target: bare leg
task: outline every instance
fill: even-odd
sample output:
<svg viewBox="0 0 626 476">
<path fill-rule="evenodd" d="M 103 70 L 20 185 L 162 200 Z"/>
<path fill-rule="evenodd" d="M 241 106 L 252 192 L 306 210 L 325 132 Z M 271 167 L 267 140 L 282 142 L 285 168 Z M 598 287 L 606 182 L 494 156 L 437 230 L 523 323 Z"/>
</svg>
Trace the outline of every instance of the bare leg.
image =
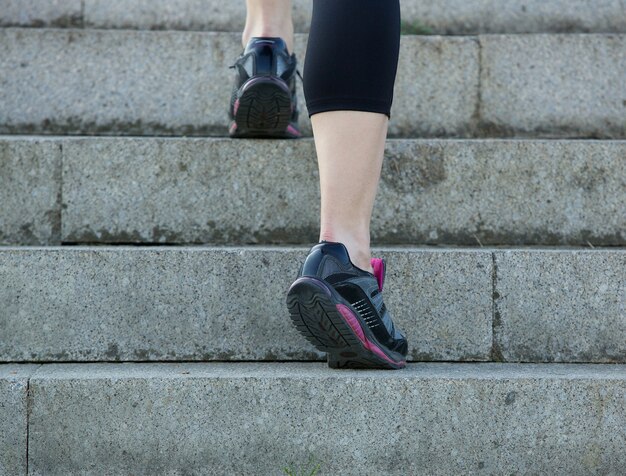
<svg viewBox="0 0 626 476">
<path fill-rule="evenodd" d="M 251 37 L 280 37 L 286 42 L 289 52 L 293 54 L 294 32 L 291 11 L 291 0 L 246 0 L 247 10 L 246 22 L 242 37 L 243 46 L 245 47 Z"/>
<path fill-rule="evenodd" d="M 370 221 L 382 165 L 388 121 L 387 115 L 375 113 L 354 111 L 332 111 L 313 115 L 311 119 L 317 152 L 320 175 L 321 203 L 321 219 L 320 240 L 340 242 L 345 245 L 354 264 L 362 269 L 372 272 L 370 261 Z"/>
<path fill-rule="evenodd" d="M 370 222 L 382 166 L 400 43 L 400 0 L 313 0 L 313 12 L 304 75 L 304 91 L 312 124 L 318 160 L 321 196 L 320 241 L 336 242 L 344 244 L 317 244 L 311 249 L 287 295 L 287 305 L 292 319 L 298 330 L 321 350 L 328 353 L 328 365 L 333 368 L 351 367 L 397 369 L 405 367 L 408 348 L 406 338 L 394 325 L 383 301 L 384 261 L 371 262 L 370 239 Z M 354 267 L 373 273 L 369 277 Z M 345 247 L 354 266 L 348 264 Z"/>
</svg>

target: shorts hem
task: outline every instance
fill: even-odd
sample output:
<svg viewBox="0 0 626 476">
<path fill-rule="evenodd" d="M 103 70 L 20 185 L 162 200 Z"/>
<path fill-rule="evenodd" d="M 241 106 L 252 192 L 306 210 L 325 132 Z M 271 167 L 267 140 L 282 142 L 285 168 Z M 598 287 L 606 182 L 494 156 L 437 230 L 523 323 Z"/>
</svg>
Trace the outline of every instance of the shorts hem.
<svg viewBox="0 0 626 476">
<path fill-rule="evenodd" d="M 307 108 L 309 117 L 317 113 L 344 110 L 378 113 L 383 114 L 390 117 L 390 106 L 385 102 L 371 100 L 367 100 L 359 98 L 349 99 L 344 98 L 340 99 L 333 99 L 317 101 L 311 103 L 307 101 Z"/>
</svg>

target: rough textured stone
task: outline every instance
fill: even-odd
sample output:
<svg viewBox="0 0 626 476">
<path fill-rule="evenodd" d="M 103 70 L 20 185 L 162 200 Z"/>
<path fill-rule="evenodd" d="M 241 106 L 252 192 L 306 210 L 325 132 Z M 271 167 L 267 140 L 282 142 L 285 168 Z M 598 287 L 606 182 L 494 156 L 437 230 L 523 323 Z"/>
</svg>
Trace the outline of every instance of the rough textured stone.
<svg viewBox="0 0 626 476">
<path fill-rule="evenodd" d="M 387 276 L 385 287 L 385 300 L 400 328 L 404 330 L 410 343 L 410 354 L 413 359 L 429 361 L 434 360 L 489 360 L 492 345 L 492 315 L 484 309 L 490 304 L 489 283 L 493 275 L 492 263 L 489 259 L 491 254 L 486 251 L 463 250 L 419 251 L 398 250 L 380 253 L 388 261 Z"/>
<path fill-rule="evenodd" d="M 307 243 L 317 239 L 319 214 L 318 173 L 312 140 L 291 141 L 233 141 L 222 139 L 88 139 L 64 141 L 63 241 L 75 243 Z M 388 142 L 372 229 L 375 244 L 525 244 L 626 245 L 626 214 L 620 212 L 626 200 L 626 142 L 450 140 L 392 140 Z"/>
<path fill-rule="evenodd" d="M 243 475 L 282 474 L 283 467 L 305 465 L 311 456 L 321 463 L 320 475 L 388 474 L 393 475 L 470 474 L 549 474 L 554 475 L 621 474 L 626 466 L 626 366 L 455 364 L 415 364 L 400 372 L 332 371 L 321 364 L 274 364 L 85 365 L 45 366 L 30 380 L 34 395 L 30 424 L 29 469 L 32 474 L 239 474 Z"/>
<path fill-rule="evenodd" d="M 403 20 L 419 31 L 446 34 L 507 33 L 527 33 L 626 32 L 626 1 L 622 0 L 487 0 L 442 0 L 434 2 L 430 0 L 401 0 Z"/>
<path fill-rule="evenodd" d="M 474 38 L 410 37 L 404 36 L 401 40 L 401 50 L 394 92 L 394 99 L 389 126 L 389 135 L 400 137 L 446 137 L 450 136 L 465 137 L 472 135 L 479 98 L 479 46 Z"/>
<path fill-rule="evenodd" d="M 75 133 L 133 135 L 226 135 L 227 113 L 233 74 L 228 67 L 240 53 L 240 34 L 222 33 L 79 30 L 34 30 L 0 29 L 0 69 L 6 73 L 0 93 L 0 132 Z M 478 45 L 474 38 L 459 39 L 405 37 L 402 41 L 402 54 L 396 87 L 396 98 L 390 129 L 395 135 L 468 135 L 475 111 L 478 92 Z M 310 123 L 305 107 L 300 83 L 298 81 L 303 133 L 310 135 Z M 306 37 L 298 34 L 295 49 L 301 62 L 304 58 Z"/>
<path fill-rule="evenodd" d="M 401 0 L 402 14 L 406 32 L 456 34 L 495 33 L 519 33 L 626 32 L 626 0 L 513 0 L 442 0 L 435 2 L 428 0 Z M 47 25 L 62 26 L 82 24 L 83 18 L 86 27 L 108 28 L 171 29 L 225 31 L 242 31 L 245 18 L 245 3 L 240 1 L 226 2 L 215 0 L 83 0 L 85 13 L 81 13 L 79 1 L 8 0 L 8 5 L 0 10 L 0 26 L 38 26 Z M 311 0 L 293 0 L 292 14 L 296 31 L 308 31 L 311 13 Z"/>
<path fill-rule="evenodd" d="M 227 103 L 232 80 L 228 66 L 239 53 L 239 35 L 226 33 L 51 30 L 23 30 L 7 29 L 0 32 L 0 68 L 7 73 L 0 96 L 4 106 L 0 113 L 0 132 L 44 132 L 48 133 L 225 135 Z M 504 136 L 517 135 L 580 137 L 626 137 L 626 110 L 622 85 L 626 72 L 626 35 L 497 35 L 481 37 L 481 74 L 479 106 L 479 48 L 475 38 L 404 37 L 390 129 L 391 136 Z M 298 35 L 295 50 L 302 60 L 306 37 Z M 302 127 L 305 134 L 310 134 L 310 123 L 303 109 Z"/>
<path fill-rule="evenodd" d="M 245 23 L 246 9 L 245 2 L 224 2 L 201 0 L 148 0 L 144 1 L 112 0 L 85 0 L 85 22 L 87 26 L 102 28 L 172 29 L 191 30 L 228 31 L 242 31 Z"/>
<path fill-rule="evenodd" d="M 285 295 L 308 249 L 252 248 L 64 248 L 42 249 L 3 249 L 0 254 L 0 296 L 0 359 L 29 361 L 262 360 L 319 359 L 323 356 L 300 336 L 290 322 L 284 302 Z M 381 253 L 389 262 L 386 302 L 398 325 L 407 332 L 412 358 L 427 360 L 488 360 L 492 342 L 492 256 L 488 251 L 389 250 Z"/>
<path fill-rule="evenodd" d="M 63 236 L 65 242 L 154 243 L 309 243 L 317 239 L 319 214 L 318 172 L 312 140 L 294 141 L 236 141 L 225 139 L 90 139 L 70 140 L 64 143 L 64 187 Z"/>
<path fill-rule="evenodd" d="M 499 251 L 495 253 L 497 281 L 495 285 L 496 341 L 501 355 L 508 361 L 605 362 L 626 362 L 626 250 L 556 251 L 520 251 Z"/>
<path fill-rule="evenodd" d="M 626 74 L 626 35 L 493 35 L 480 37 L 481 49 L 481 96 L 480 117 L 482 133 L 490 135 L 510 135 L 514 133 L 536 136 L 557 136 L 610 138 L 626 136 L 626 91 L 624 79 Z"/>
<path fill-rule="evenodd" d="M 100 28 L 176 29 L 190 30 L 225 31 L 242 31 L 244 27 L 246 14 L 245 2 L 238 1 L 222 2 L 215 0 L 132 0 L 85 0 L 85 25 Z M 308 0 L 293 0 L 292 14 L 295 28 L 297 32 L 308 31 L 310 22 L 312 1 Z"/>
<path fill-rule="evenodd" d="M 226 130 L 226 116 L 232 72 L 227 67 L 239 53 L 234 34 L 59 30 L 25 30 L 8 29 L 0 31 L 0 69 L 5 71 L 5 85 L 0 91 L 0 131 L 12 133 L 21 132 L 147 134 L 223 134 Z"/>
<path fill-rule="evenodd" d="M 0 475 L 11 475 L 26 474 L 27 462 L 27 405 L 28 379 L 37 366 L 8 364 L 9 365 L 0 365 L 0 429 Z"/>
<path fill-rule="evenodd" d="M 23 244 L 32 245 L 60 243 L 61 225 L 61 144 L 56 141 L 33 139 L 10 139 L 5 137 L 0 139 L 0 244 Z"/>
<path fill-rule="evenodd" d="M 626 199 L 626 142 L 540 141 L 487 140 L 483 141 L 399 140 L 388 143 L 373 223 L 374 240 L 379 243 L 480 244 L 562 244 L 585 245 L 591 244 L 626 245 L 626 215 L 623 210 Z"/>
<path fill-rule="evenodd" d="M 19 26 L 40 27 L 44 26 L 53 27 L 73 27 L 82 26 L 82 19 L 83 17 L 81 0 L 2 0 L 0 7 L 0 26 Z"/>
</svg>

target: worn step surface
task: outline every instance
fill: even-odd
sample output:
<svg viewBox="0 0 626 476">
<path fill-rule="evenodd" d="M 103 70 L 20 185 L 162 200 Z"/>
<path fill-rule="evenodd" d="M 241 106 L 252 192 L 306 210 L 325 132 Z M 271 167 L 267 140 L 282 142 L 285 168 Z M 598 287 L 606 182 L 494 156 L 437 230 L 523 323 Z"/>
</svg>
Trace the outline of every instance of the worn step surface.
<svg viewBox="0 0 626 476">
<path fill-rule="evenodd" d="M 289 320 L 284 299 L 308 248 L 215 248 L 67 247 L 63 248 L 0 248 L 0 303 L 0 360 L 13 362 L 82 361 L 311 360 L 324 358 L 296 332 Z M 598 362 L 626 362 L 626 250 L 518 250 L 389 248 L 376 252 L 388 260 L 388 275 L 384 297 L 398 325 L 407 332 L 411 360 L 477 361 Z"/>
<path fill-rule="evenodd" d="M 312 458 L 321 463 L 319 475 L 344 474 L 488 474 L 621 475 L 626 464 L 626 365 L 410 364 L 407 369 L 397 372 L 328 370 L 324 364 L 142 364 L 44 365 L 30 372 L 28 414 L 20 406 L 18 422 L 23 441 L 28 420 L 28 474 L 64 475 L 69 474 L 283 474 L 283 468 L 304 465 Z M 17 387 L 14 393 L 23 398 L 23 388 Z"/>
<path fill-rule="evenodd" d="M 401 7 L 405 33 L 471 34 L 480 33 L 521 33 L 626 32 L 626 0 L 513 0 L 442 0 L 435 2 L 428 0 L 401 0 Z M 0 15 L 0 26 L 35 26 L 107 28 L 170 29 L 220 31 L 240 31 L 244 28 L 245 6 L 244 1 L 221 2 L 217 0 L 65 0 L 61 1 L 21 0 L 4 0 Z M 296 31 L 308 31 L 311 13 L 311 0 L 293 0 L 293 18 Z"/>
<path fill-rule="evenodd" d="M 309 243 L 317 238 L 319 214 L 318 175 L 313 140 L 287 141 L 237 141 L 228 139 L 5 137 L 0 137 L 0 201 L 7 205 L 0 210 L 0 244 L 56 245 L 62 243 L 150 243 L 173 244 L 198 243 L 234 244 L 255 243 Z M 387 144 L 381 182 L 372 228 L 375 244 L 533 245 L 626 245 L 626 141 L 444 140 L 390 140 Z"/>
<path fill-rule="evenodd" d="M 4 71 L 0 95 L 0 133 L 57 133 L 139 135 L 225 135 L 233 71 L 228 68 L 240 52 L 239 34 L 231 33 L 18 29 L 0 29 L 0 70 Z M 489 35 L 478 37 L 403 37 L 390 130 L 391 136 L 416 137 L 530 136 L 620 138 L 626 137 L 626 110 L 623 83 L 626 72 L 626 35 Z M 298 34 L 296 51 L 302 61 L 306 36 Z M 310 123 L 304 110 L 301 123 L 305 134 L 310 134 Z"/>
</svg>

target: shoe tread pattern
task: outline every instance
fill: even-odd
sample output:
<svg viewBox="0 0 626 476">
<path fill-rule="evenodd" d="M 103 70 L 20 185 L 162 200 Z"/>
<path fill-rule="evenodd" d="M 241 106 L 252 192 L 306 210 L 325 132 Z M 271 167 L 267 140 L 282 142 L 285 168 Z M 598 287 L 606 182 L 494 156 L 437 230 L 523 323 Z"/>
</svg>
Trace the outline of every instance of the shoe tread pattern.
<svg viewBox="0 0 626 476">
<path fill-rule="evenodd" d="M 268 82 L 257 84 L 245 90 L 239 98 L 239 105 L 235 117 L 237 125 L 237 137 L 291 137 L 287 130 L 292 114 L 292 108 L 290 94 L 277 85 Z"/>
<path fill-rule="evenodd" d="M 329 296 L 324 293 L 319 287 L 306 283 L 299 283 L 292 287 L 287 297 L 287 305 L 291 319 L 299 332 L 312 344 L 319 350 L 328 353 L 328 363 L 331 368 L 378 369 L 402 368 L 405 364 L 392 365 L 366 349 L 354 332 L 344 319 Z"/>
</svg>

